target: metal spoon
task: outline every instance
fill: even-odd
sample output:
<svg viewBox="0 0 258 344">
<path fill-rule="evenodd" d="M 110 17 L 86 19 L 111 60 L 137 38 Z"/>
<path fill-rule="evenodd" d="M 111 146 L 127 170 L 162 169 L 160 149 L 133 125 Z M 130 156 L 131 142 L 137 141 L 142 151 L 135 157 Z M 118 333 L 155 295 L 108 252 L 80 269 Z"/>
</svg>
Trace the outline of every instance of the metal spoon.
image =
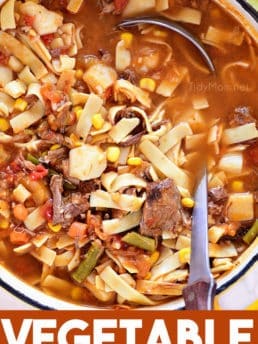
<svg viewBox="0 0 258 344">
<path fill-rule="evenodd" d="M 207 173 L 205 168 L 201 180 L 198 185 L 195 195 L 195 207 L 193 212 L 191 244 L 190 271 L 188 285 L 184 288 L 183 293 L 186 310 L 209 310 L 213 309 L 213 306 L 216 288 L 216 284 L 210 270 L 208 244 L 208 214 L 207 203 L 208 199 L 207 182 Z"/>
<path fill-rule="evenodd" d="M 185 28 L 170 20 L 168 20 L 162 17 L 148 17 L 144 16 L 142 17 L 138 17 L 130 19 L 126 19 L 121 22 L 117 25 L 119 29 L 120 28 L 126 28 L 140 24 L 152 24 L 160 26 L 166 28 L 179 34 L 184 37 L 192 43 L 198 50 L 202 56 L 209 68 L 212 73 L 215 73 L 215 67 L 211 59 L 200 40 L 187 30 Z"/>
</svg>

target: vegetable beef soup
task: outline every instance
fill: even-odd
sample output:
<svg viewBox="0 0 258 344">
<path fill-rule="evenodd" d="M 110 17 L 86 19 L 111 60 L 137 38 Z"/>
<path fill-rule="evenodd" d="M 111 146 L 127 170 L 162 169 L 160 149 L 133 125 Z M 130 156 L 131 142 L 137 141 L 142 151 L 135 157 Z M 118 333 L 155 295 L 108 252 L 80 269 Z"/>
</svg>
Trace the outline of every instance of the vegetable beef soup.
<svg viewBox="0 0 258 344">
<path fill-rule="evenodd" d="M 258 190 L 257 95 L 258 61 L 256 44 L 240 25 L 212 1 L 174 0 L 169 1 L 109 0 L 51 0 L 25 1 L 1 0 L 0 43 L 0 263 L 29 284 L 49 294 L 83 305 L 123 307 L 152 306 L 181 296 L 188 279 L 191 236 L 191 216 L 194 205 L 194 192 L 202 164 L 206 162 L 208 171 L 209 249 L 211 271 L 215 278 L 232 269 L 238 256 L 253 242 L 258 232 Z M 193 45 L 177 34 L 153 25 L 140 25 L 129 30 L 118 30 L 116 26 L 124 17 L 147 14 L 160 15 L 178 22 L 202 41 L 216 67 L 216 74 L 212 74 Z"/>
</svg>

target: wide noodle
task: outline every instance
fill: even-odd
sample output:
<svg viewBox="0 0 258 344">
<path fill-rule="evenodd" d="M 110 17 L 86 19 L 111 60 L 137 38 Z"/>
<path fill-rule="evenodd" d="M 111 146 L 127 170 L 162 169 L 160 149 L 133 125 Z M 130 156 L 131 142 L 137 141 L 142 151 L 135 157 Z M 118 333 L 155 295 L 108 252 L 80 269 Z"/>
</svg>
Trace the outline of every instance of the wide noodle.
<svg viewBox="0 0 258 344">
<path fill-rule="evenodd" d="M 189 275 L 192 212 L 195 205 L 194 194 L 202 164 L 206 163 L 208 171 L 209 253 L 212 274 L 218 278 L 239 264 L 238 256 L 256 240 L 258 229 L 258 209 L 257 82 L 257 43 L 228 15 L 211 1 L 123 0 L 109 1 L 105 0 L 31 1 L 0 0 L 0 263 L 30 284 L 49 294 L 83 305 L 89 304 L 119 307 L 153 306 L 181 296 Z M 216 75 L 212 75 L 194 47 L 183 38 L 162 28 L 151 25 L 142 25 L 126 31 L 116 29 L 116 24 L 124 17 L 147 14 L 148 12 L 178 21 L 203 42 L 216 67 Z"/>
</svg>

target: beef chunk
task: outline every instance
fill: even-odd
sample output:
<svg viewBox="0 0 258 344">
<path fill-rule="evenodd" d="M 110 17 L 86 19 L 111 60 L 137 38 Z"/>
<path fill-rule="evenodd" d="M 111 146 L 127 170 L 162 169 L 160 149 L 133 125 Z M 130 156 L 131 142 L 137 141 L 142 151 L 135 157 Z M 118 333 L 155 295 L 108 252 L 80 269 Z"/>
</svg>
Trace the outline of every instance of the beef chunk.
<svg viewBox="0 0 258 344">
<path fill-rule="evenodd" d="M 87 195 L 83 195 L 79 192 L 75 193 L 73 193 L 68 196 L 64 198 L 63 215 L 63 227 L 67 228 L 71 225 L 75 218 L 79 216 L 80 214 L 84 214 L 89 208 L 88 196 Z"/>
<path fill-rule="evenodd" d="M 65 159 L 66 159 L 68 154 L 67 149 L 68 148 L 62 147 L 54 150 L 49 150 L 48 152 L 40 161 L 44 163 L 49 164 L 54 167 Z"/>
<path fill-rule="evenodd" d="M 84 181 L 79 183 L 79 191 L 83 193 L 84 194 L 90 194 L 90 193 L 95 191 L 99 189 L 101 189 L 101 181 L 98 179 L 91 179 L 93 180 Z"/>
<path fill-rule="evenodd" d="M 50 129 L 48 124 L 47 122 L 43 122 L 39 127 L 37 131 L 37 135 L 43 140 L 47 143 L 52 145 L 53 144 L 63 144 L 64 140 L 64 136 L 62 134 L 58 133 L 55 132 Z"/>
<path fill-rule="evenodd" d="M 63 186 L 63 177 L 59 175 L 55 175 L 51 177 L 50 188 L 52 193 L 53 201 L 53 223 L 54 225 L 63 223 L 63 202 L 62 198 Z"/>
<path fill-rule="evenodd" d="M 235 107 L 233 114 L 232 113 L 229 117 L 229 125 L 232 127 L 240 126 L 246 124 L 256 122 L 256 119 L 253 117 L 252 110 L 250 107 L 246 106 L 240 106 L 236 108 Z"/>
<path fill-rule="evenodd" d="M 131 69 L 128 68 L 123 71 L 119 73 L 119 78 L 124 79 L 129 81 L 133 84 L 137 84 L 138 79 L 135 71 Z"/>
<path fill-rule="evenodd" d="M 219 225 L 219 223 L 223 223 L 225 222 L 225 218 L 224 213 L 225 207 L 228 197 L 228 195 L 226 191 L 223 187 L 217 187 L 209 190 L 208 195 L 208 208 L 209 216 L 210 214 Z"/>
<path fill-rule="evenodd" d="M 53 225 L 60 224 L 65 228 L 68 228 L 74 220 L 77 217 L 81 214 L 85 213 L 89 209 L 88 196 L 83 194 L 79 192 L 70 194 L 66 197 L 64 199 L 62 195 L 63 191 L 63 177 L 60 175 L 55 175 L 51 177 L 50 188 L 52 193 L 53 201 Z"/>
<path fill-rule="evenodd" d="M 171 179 L 166 179 L 159 182 L 152 182 L 147 185 L 147 198 L 145 204 L 143 208 L 143 214 L 140 226 L 140 230 L 142 234 L 150 236 L 158 236 L 162 234 L 162 231 L 167 230 L 177 232 L 181 226 L 183 221 L 182 217 L 182 213 L 181 198 L 178 190 L 173 180 Z"/>
<path fill-rule="evenodd" d="M 222 202 L 228 199 L 228 195 L 226 191 L 223 187 L 214 187 L 216 188 L 211 188 L 208 193 L 209 196 L 212 201 L 217 202 Z"/>
</svg>

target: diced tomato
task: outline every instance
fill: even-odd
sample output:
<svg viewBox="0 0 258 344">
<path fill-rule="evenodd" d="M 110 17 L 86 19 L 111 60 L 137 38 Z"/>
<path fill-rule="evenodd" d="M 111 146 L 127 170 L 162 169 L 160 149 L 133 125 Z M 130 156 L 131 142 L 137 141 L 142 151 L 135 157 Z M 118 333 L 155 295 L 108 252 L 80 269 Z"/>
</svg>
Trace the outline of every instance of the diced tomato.
<svg viewBox="0 0 258 344">
<path fill-rule="evenodd" d="M 54 38 L 54 34 L 53 33 L 51 34 L 46 34 L 41 36 L 41 38 L 43 41 L 45 45 L 49 46 L 52 42 Z"/>
<path fill-rule="evenodd" d="M 24 22 L 26 26 L 32 26 L 34 22 L 35 18 L 35 16 L 25 15 L 23 18 Z"/>
<path fill-rule="evenodd" d="M 5 53 L 0 52 L 0 65 L 7 65 L 9 58 L 10 57 L 4 54 Z"/>
<path fill-rule="evenodd" d="M 54 103 L 58 103 L 62 101 L 63 97 L 63 96 L 62 92 L 61 92 L 54 87 L 55 86 L 49 83 L 45 83 L 41 88 L 41 93 L 43 97 L 49 100 Z"/>
<path fill-rule="evenodd" d="M 53 201 L 51 200 L 49 200 L 42 206 L 41 211 L 41 215 L 49 222 L 51 222 L 53 218 Z"/>
<path fill-rule="evenodd" d="M 78 222 L 74 221 L 76 222 L 73 222 L 69 229 L 67 234 L 71 237 L 75 239 L 80 239 L 84 237 L 85 237 L 87 230 L 87 225 L 84 223 Z"/>
<path fill-rule="evenodd" d="M 129 1 L 130 0 L 114 0 L 115 7 L 116 11 L 116 13 L 120 14 L 124 9 L 127 5 Z"/>
<path fill-rule="evenodd" d="M 42 165 L 38 165 L 34 168 L 36 169 L 30 173 L 30 176 L 31 180 L 35 181 L 38 180 L 43 179 L 48 173 L 48 169 L 44 168 Z"/>
<path fill-rule="evenodd" d="M 16 245 L 20 245 L 25 244 L 29 241 L 30 237 L 28 233 L 24 231 L 15 231 L 15 230 L 10 233 L 10 240 L 12 244 Z"/>
<path fill-rule="evenodd" d="M 10 166 L 11 171 L 15 173 L 19 172 L 23 169 L 22 168 L 17 162 L 18 161 L 14 161 L 12 162 L 11 162 L 9 166 Z"/>
</svg>

